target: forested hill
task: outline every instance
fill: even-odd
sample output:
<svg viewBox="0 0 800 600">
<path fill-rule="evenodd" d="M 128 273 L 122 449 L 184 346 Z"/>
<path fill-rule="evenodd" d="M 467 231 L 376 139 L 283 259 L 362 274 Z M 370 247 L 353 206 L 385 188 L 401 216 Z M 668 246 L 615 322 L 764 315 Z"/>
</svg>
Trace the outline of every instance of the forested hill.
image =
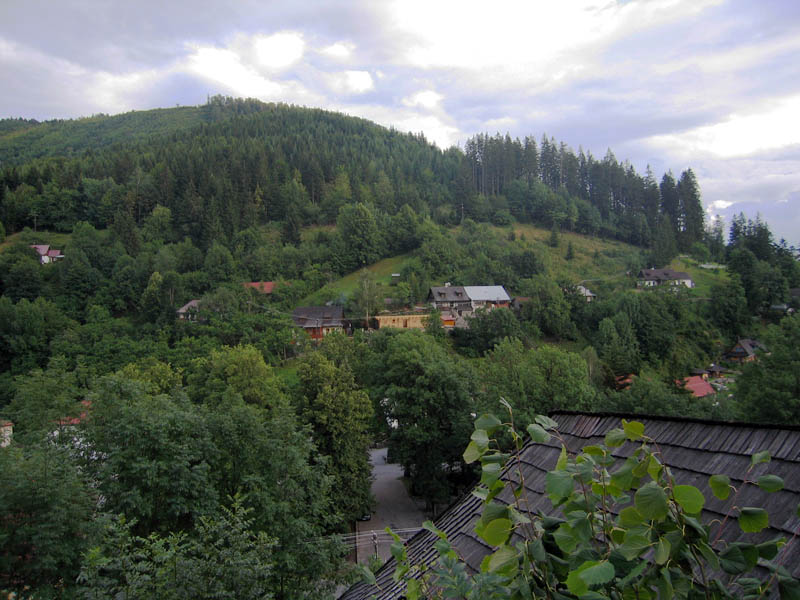
<svg viewBox="0 0 800 600">
<path fill-rule="evenodd" d="M 667 172 L 658 184 L 652 172 L 640 177 L 628 163 L 619 163 L 610 151 L 602 161 L 543 136 L 540 146 L 530 136 L 524 140 L 480 135 L 466 143 L 466 153 L 456 148 L 442 150 L 427 142 L 422 135 L 406 134 L 360 119 L 316 109 L 214 97 L 205 105 L 42 123 L 7 120 L 0 123 L 0 159 L 3 163 L 0 219 L 9 233 L 27 226 L 68 231 L 81 220 L 102 229 L 129 216 L 139 226 L 157 204 L 171 209 L 178 237 L 188 236 L 205 249 L 215 240 L 228 241 L 240 230 L 253 224 L 282 221 L 290 233 L 303 225 L 334 223 L 343 205 L 360 202 L 389 217 L 406 204 L 418 215 L 427 215 L 440 225 L 455 225 L 465 218 L 502 225 L 514 220 L 593 235 L 599 234 L 640 245 L 688 249 L 702 237 L 703 217 L 697 183 L 690 169 L 677 179 Z"/>
</svg>

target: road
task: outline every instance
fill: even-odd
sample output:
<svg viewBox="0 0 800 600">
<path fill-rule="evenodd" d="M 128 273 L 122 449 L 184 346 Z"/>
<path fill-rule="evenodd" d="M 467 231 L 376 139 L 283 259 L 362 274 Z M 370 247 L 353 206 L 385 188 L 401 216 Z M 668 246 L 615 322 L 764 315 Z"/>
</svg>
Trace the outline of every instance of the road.
<svg viewBox="0 0 800 600">
<path fill-rule="evenodd" d="M 376 537 L 378 544 L 378 554 L 384 561 L 391 556 L 390 547 L 392 540 L 385 532 L 385 527 L 389 527 L 405 539 L 409 537 L 422 526 L 423 521 L 427 518 L 408 494 L 401 480 L 403 469 L 399 464 L 386 464 L 387 448 L 380 448 L 369 451 L 374 479 L 371 488 L 376 501 L 376 509 L 369 521 L 358 521 L 357 526 L 359 535 L 358 562 L 365 562 L 374 552 Z"/>
</svg>

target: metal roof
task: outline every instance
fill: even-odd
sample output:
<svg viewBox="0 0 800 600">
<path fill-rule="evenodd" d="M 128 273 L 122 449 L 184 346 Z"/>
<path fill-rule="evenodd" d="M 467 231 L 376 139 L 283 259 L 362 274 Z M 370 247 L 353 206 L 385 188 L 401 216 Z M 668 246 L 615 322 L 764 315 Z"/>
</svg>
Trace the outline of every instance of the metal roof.
<svg viewBox="0 0 800 600">
<path fill-rule="evenodd" d="M 506 302 L 510 302 L 510 298 L 503 286 L 496 285 L 498 286 L 463 286 L 466 293 L 470 300 L 477 301 Z"/>
</svg>

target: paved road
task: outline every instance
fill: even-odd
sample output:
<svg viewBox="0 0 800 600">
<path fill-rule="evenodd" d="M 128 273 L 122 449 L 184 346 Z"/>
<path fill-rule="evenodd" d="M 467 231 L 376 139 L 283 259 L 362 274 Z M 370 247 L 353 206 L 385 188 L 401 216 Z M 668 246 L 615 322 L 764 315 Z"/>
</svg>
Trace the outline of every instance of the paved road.
<svg viewBox="0 0 800 600">
<path fill-rule="evenodd" d="M 404 538 L 410 537 L 420 527 L 426 517 L 409 495 L 400 479 L 404 472 L 399 464 L 386 464 L 387 448 L 370 450 L 374 478 L 371 489 L 376 501 L 376 509 L 370 521 L 359 521 L 357 525 L 359 536 L 358 561 L 365 562 L 374 552 L 373 531 L 378 538 L 378 555 L 385 560 L 391 556 L 390 547 L 392 540 L 384 531 L 387 526 Z"/>
</svg>

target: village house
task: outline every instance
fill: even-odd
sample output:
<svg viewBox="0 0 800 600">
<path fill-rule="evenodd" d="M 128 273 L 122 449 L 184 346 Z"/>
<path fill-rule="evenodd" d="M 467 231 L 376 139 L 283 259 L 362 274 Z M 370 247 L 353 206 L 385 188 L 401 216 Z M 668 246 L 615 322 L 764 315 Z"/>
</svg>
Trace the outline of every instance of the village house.
<svg viewBox="0 0 800 600">
<path fill-rule="evenodd" d="M 526 444 L 517 460 L 500 474 L 501 481 L 524 481 L 524 500 L 519 507 L 523 514 L 552 516 L 559 515 L 546 493 L 547 473 L 555 468 L 561 452 L 560 439 L 571 451 L 603 444 L 606 433 L 621 426 L 621 418 L 634 419 L 644 424 L 646 433 L 656 440 L 665 465 L 669 467 L 676 482 L 699 485 L 707 500 L 698 518 L 704 523 L 723 523 L 730 509 L 729 503 L 716 500 L 705 485 L 711 475 L 727 474 L 734 489 L 742 490 L 737 502 L 744 506 L 761 506 L 769 513 L 769 523 L 757 538 L 758 542 L 779 537 L 790 541 L 800 526 L 800 516 L 796 512 L 800 483 L 800 428 L 715 422 L 695 419 L 559 411 L 549 415 L 558 423 L 559 439 L 553 438 L 544 443 Z M 445 534 L 456 552 L 466 563 L 468 573 L 481 572 L 481 561 L 495 550 L 477 535 L 475 526 L 482 513 L 483 505 L 479 496 L 469 492 L 436 520 L 434 525 Z M 404 597 L 405 583 L 393 579 L 397 562 L 393 557 L 376 572 L 376 586 L 358 582 L 340 596 L 340 600 L 392 600 Z M 440 538 L 424 528 L 405 543 L 404 550 L 411 565 L 431 565 L 440 557 L 434 546 Z M 765 473 L 781 474 L 785 487 L 767 495 L 754 485 L 745 485 L 743 478 L 755 481 Z M 730 526 L 720 531 L 720 543 L 727 547 L 737 542 L 753 541 L 739 526 Z M 782 565 L 794 578 L 800 576 L 800 552 L 787 552 Z M 758 451 L 768 451 L 772 461 L 751 467 L 751 457 Z M 511 491 L 507 489 L 495 497 L 494 502 L 508 504 L 515 501 Z M 626 444 L 612 452 L 618 458 L 624 458 L 630 452 L 630 445 Z M 512 535 L 509 546 L 524 541 L 518 528 Z"/>
<path fill-rule="evenodd" d="M 179 320 L 197 321 L 198 315 L 200 303 L 200 299 L 192 299 L 176 311 Z"/>
<path fill-rule="evenodd" d="M 668 269 L 641 269 L 637 277 L 637 287 L 656 287 L 664 285 L 682 285 L 690 288 L 694 288 L 694 282 L 687 273 L 675 271 Z"/>
<path fill-rule="evenodd" d="M 0 421 L 0 448 L 10 445 L 13 434 L 13 423 L 10 421 Z"/>
<path fill-rule="evenodd" d="M 714 394 L 715 390 L 707 380 L 707 374 L 705 377 L 701 375 L 692 375 L 692 376 L 684 378 L 679 384 L 685 389 L 691 392 L 694 397 L 699 398 Z"/>
<path fill-rule="evenodd" d="M 596 295 L 587 288 L 581 285 L 577 285 L 575 289 L 578 294 L 584 297 L 587 303 L 596 300 Z"/>
<path fill-rule="evenodd" d="M 469 314 L 480 308 L 492 309 L 498 307 L 510 307 L 511 299 L 503 286 L 452 286 L 446 283 L 445 286 L 431 287 L 427 300 L 437 309 L 441 311 L 448 310 L 462 316 Z"/>
<path fill-rule="evenodd" d="M 39 256 L 40 264 L 49 264 L 65 257 L 61 252 L 61 250 L 52 248 L 48 245 L 43 245 L 31 245 L 30 247 L 34 249 Z"/>
<path fill-rule="evenodd" d="M 311 307 L 300 307 L 295 309 L 292 314 L 292 318 L 296 326 L 303 328 L 308 333 L 312 340 L 318 341 L 333 332 L 338 331 L 343 331 L 344 327 L 343 309 L 339 306 L 315 306 Z"/>
<path fill-rule="evenodd" d="M 757 352 L 767 352 L 766 346 L 758 340 L 746 338 L 742 338 L 723 356 L 728 360 L 739 363 L 750 362 L 755 361 Z"/>
</svg>

